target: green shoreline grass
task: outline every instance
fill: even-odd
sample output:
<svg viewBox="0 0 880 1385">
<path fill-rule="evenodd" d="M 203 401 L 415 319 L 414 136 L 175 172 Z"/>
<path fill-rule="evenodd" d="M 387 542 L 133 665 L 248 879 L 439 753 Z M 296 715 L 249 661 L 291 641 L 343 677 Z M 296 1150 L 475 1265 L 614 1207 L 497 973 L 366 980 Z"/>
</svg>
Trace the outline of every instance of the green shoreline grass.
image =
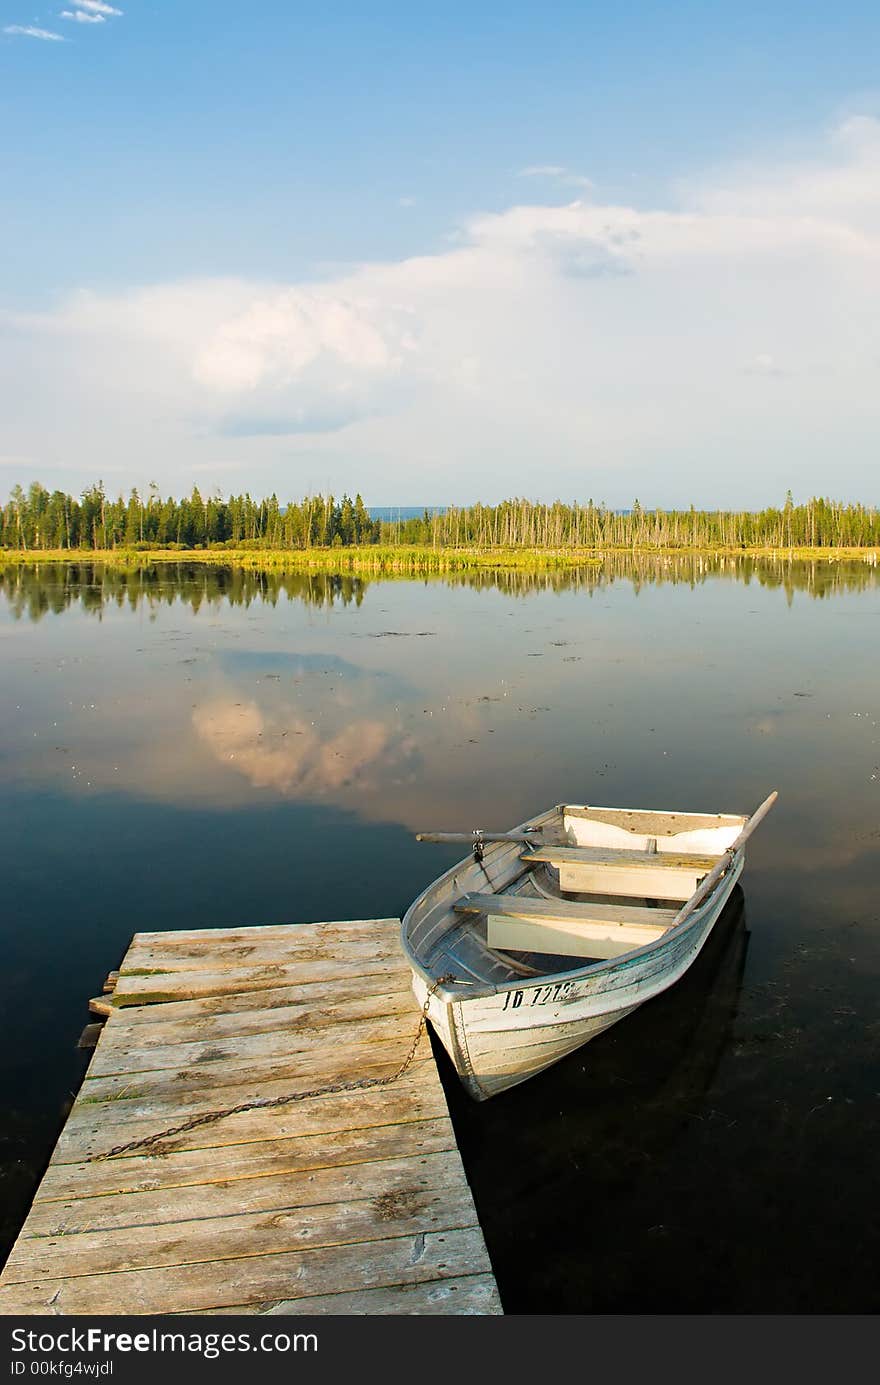
<svg viewBox="0 0 880 1385">
<path fill-rule="evenodd" d="M 394 547 L 378 546 L 315 548 L 304 550 L 221 549 L 168 550 L 110 549 L 7 550 L 0 552 L 0 568 L 45 563 L 96 563 L 113 568 L 138 569 L 158 563 L 181 563 L 249 569 L 339 573 L 437 573 L 487 569 L 538 571 L 601 565 L 607 557 L 634 556 L 656 558 L 698 556 L 758 558 L 799 561 L 827 561 L 862 560 L 877 564 L 880 551 L 876 548 L 783 548 L 762 546 L 753 548 L 697 547 L 609 547 L 602 549 L 560 549 L 431 548 L 413 545 Z"/>
</svg>

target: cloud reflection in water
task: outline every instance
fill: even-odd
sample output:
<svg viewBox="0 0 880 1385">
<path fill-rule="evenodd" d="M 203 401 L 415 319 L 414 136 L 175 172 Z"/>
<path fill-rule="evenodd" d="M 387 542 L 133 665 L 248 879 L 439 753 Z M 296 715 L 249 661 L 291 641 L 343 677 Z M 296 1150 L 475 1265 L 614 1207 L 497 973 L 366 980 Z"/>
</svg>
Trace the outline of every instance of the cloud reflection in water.
<svg viewBox="0 0 880 1385">
<path fill-rule="evenodd" d="M 220 698 L 195 709 L 191 721 L 198 737 L 219 762 L 247 780 L 254 788 L 274 790 L 287 796 L 319 797 L 355 784 L 364 786 L 375 772 L 412 768 L 415 756 L 415 741 L 378 719 L 363 718 L 351 720 L 338 729 L 324 730 L 294 714 L 289 707 L 282 705 L 269 712 L 252 701 L 241 705 Z"/>
</svg>

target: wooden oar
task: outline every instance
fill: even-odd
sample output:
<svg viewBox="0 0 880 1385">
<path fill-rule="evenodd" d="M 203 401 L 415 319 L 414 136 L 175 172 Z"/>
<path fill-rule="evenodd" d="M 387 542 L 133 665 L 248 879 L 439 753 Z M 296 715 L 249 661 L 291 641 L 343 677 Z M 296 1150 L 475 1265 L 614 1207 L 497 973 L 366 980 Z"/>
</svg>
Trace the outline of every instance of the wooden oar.
<svg viewBox="0 0 880 1385">
<path fill-rule="evenodd" d="M 688 901 L 683 906 L 670 926 L 670 931 L 685 920 L 714 887 L 730 865 L 735 854 L 742 846 L 773 806 L 778 796 L 777 791 L 773 791 L 764 801 L 746 822 L 741 832 L 716 865 L 704 878 Z"/>
<path fill-rule="evenodd" d="M 422 842 L 445 843 L 465 843 L 472 846 L 476 840 L 481 840 L 486 843 L 499 842 L 512 842 L 533 844 L 534 834 L 510 832 L 504 833 L 491 833 L 478 831 L 471 833 L 450 833 L 438 832 L 416 833 L 416 840 Z"/>
</svg>

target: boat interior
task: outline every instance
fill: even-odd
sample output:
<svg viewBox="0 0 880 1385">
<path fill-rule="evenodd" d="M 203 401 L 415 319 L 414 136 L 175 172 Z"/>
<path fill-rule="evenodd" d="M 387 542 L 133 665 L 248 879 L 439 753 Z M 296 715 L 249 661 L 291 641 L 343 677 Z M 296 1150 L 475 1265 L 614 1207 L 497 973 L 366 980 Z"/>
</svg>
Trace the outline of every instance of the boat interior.
<svg viewBox="0 0 880 1385">
<path fill-rule="evenodd" d="M 416 900 L 404 918 L 402 939 L 424 975 L 449 977 L 465 986 L 493 986 L 578 970 L 631 952 L 657 940 L 672 926 L 682 906 L 735 841 L 746 823 L 745 817 L 599 808 L 580 805 L 560 805 L 511 831 L 509 840 L 487 842 L 482 850 L 442 875 Z"/>
</svg>

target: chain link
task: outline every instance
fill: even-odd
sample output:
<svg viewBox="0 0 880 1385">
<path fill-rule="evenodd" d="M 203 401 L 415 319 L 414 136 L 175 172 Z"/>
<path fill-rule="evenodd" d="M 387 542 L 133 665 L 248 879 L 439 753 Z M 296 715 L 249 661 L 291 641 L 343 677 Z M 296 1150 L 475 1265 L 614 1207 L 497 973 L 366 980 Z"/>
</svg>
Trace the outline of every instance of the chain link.
<svg viewBox="0 0 880 1385">
<path fill-rule="evenodd" d="M 252 1110 L 275 1108 L 319 1096 L 384 1087 L 396 1082 L 408 1071 L 414 1060 L 427 1023 L 432 998 L 442 984 L 455 979 L 451 974 L 445 974 L 433 982 L 425 997 L 417 1030 L 408 1053 L 396 1071 L 386 1076 L 366 1078 L 331 1084 L 323 1087 L 273 1098 L 256 1099 L 221 1110 L 204 1113 L 175 1127 L 116 1146 L 103 1153 L 89 1156 L 86 1162 L 98 1162 L 139 1150 L 146 1150 L 176 1136 L 225 1118 Z"/>
</svg>

